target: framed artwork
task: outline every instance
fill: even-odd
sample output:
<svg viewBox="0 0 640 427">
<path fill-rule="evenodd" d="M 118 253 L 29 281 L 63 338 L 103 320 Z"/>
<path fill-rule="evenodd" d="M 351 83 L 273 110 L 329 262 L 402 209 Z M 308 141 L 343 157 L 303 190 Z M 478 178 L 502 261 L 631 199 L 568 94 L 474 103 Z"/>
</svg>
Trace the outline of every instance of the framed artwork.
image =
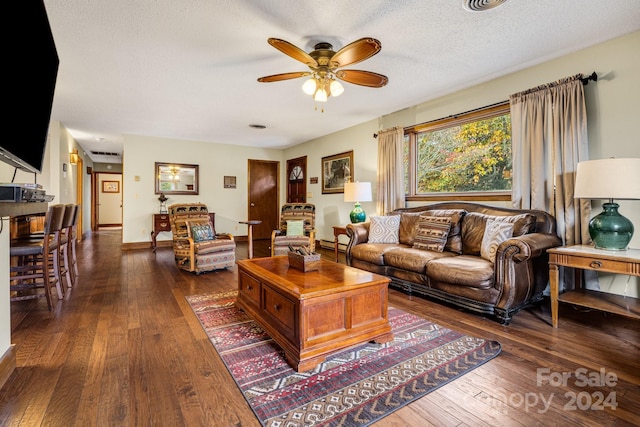
<svg viewBox="0 0 640 427">
<path fill-rule="evenodd" d="M 236 176 L 224 176 L 224 188 L 236 188 Z"/>
<path fill-rule="evenodd" d="M 352 171 L 354 166 L 353 163 L 353 151 L 346 152 L 322 158 L 322 194 L 344 193 L 344 184 L 353 180 Z"/>
<path fill-rule="evenodd" d="M 118 193 L 119 191 L 119 181 L 102 181 L 102 192 L 105 193 Z"/>
</svg>

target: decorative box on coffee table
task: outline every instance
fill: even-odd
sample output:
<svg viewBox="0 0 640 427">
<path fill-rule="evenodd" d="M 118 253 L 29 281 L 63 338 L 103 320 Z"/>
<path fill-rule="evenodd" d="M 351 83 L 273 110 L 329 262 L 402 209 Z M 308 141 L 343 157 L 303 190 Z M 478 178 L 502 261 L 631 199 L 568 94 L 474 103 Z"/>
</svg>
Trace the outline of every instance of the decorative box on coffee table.
<svg viewBox="0 0 640 427">
<path fill-rule="evenodd" d="M 388 318 L 388 278 L 373 273 L 320 259 L 317 270 L 306 272 L 290 267 L 287 255 L 264 258 L 238 260 L 238 296 L 236 304 L 258 323 L 274 341 L 281 346 L 290 365 L 299 372 L 310 370 L 325 359 L 328 353 L 368 341 L 387 342 L 393 338 Z"/>
<path fill-rule="evenodd" d="M 319 269 L 320 261 L 320 254 L 316 253 L 302 255 L 296 252 L 290 251 L 287 254 L 290 267 L 292 267 L 298 270 L 305 272 L 316 271 Z"/>
</svg>

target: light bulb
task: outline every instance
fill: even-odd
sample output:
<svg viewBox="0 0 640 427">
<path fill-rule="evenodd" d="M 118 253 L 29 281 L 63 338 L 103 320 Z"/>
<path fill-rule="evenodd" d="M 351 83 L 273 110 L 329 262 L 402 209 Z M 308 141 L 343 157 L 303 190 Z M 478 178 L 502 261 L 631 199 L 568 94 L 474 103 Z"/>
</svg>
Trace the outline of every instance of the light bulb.
<svg viewBox="0 0 640 427">
<path fill-rule="evenodd" d="M 305 82 L 302 87 L 303 92 L 308 95 L 314 95 L 315 92 L 317 87 L 316 80 L 313 78 L 311 78 Z"/>
<path fill-rule="evenodd" d="M 320 88 L 322 89 L 318 89 L 315 94 L 314 99 L 317 102 L 326 102 L 327 100 L 327 94 L 324 88 Z"/>
<path fill-rule="evenodd" d="M 344 89 L 340 82 L 333 80 L 330 84 L 330 90 L 331 96 L 336 97 L 340 95 L 344 92 Z"/>
</svg>

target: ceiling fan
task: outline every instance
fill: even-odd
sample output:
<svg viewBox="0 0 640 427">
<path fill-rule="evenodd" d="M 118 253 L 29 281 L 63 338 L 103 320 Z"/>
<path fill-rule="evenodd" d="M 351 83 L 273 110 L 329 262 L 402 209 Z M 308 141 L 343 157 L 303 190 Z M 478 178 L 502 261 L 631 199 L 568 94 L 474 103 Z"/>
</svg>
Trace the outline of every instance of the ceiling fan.
<svg viewBox="0 0 640 427">
<path fill-rule="evenodd" d="M 338 96 L 345 90 L 336 79 L 362 86 L 377 88 L 385 86 L 388 82 L 388 78 L 383 75 L 369 71 L 357 70 L 343 70 L 342 67 L 355 64 L 373 56 L 381 50 L 381 42 L 373 38 L 362 38 L 343 47 L 336 52 L 330 43 L 322 42 L 315 44 L 314 50 L 308 53 L 288 42 L 277 38 L 269 38 L 268 43 L 285 54 L 307 65 L 311 71 L 282 73 L 258 78 L 258 82 L 273 82 L 311 76 L 303 85 L 303 92 L 313 96 L 317 102 L 326 102 L 329 96 Z"/>
</svg>

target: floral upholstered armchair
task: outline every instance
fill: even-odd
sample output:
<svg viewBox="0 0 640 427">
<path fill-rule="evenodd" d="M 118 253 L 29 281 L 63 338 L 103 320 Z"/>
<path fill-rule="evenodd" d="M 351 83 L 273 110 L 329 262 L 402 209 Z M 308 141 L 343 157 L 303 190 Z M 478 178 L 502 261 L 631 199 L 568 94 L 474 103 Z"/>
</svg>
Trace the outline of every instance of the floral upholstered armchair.
<svg viewBox="0 0 640 427">
<path fill-rule="evenodd" d="M 216 234 L 206 205 L 199 203 L 172 204 L 168 209 L 173 240 L 173 249 L 176 263 L 179 268 L 198 274 L 207 271 L 232 267 L 235 263 L 235 253 L 236 245 L 232 234 Z"/>
<path fill-rule="evenodd" d="M 273 230 L 271 238 L 271 256 L 282 255 L 286 255 L 290 246 L 296 249 L 302 246 L 306 246 L 313 252 L 315 249 L 315 205 L 306 203 L 285 203 L 281 209 L 280 224 L 279 229 Z"/>
</svg>

